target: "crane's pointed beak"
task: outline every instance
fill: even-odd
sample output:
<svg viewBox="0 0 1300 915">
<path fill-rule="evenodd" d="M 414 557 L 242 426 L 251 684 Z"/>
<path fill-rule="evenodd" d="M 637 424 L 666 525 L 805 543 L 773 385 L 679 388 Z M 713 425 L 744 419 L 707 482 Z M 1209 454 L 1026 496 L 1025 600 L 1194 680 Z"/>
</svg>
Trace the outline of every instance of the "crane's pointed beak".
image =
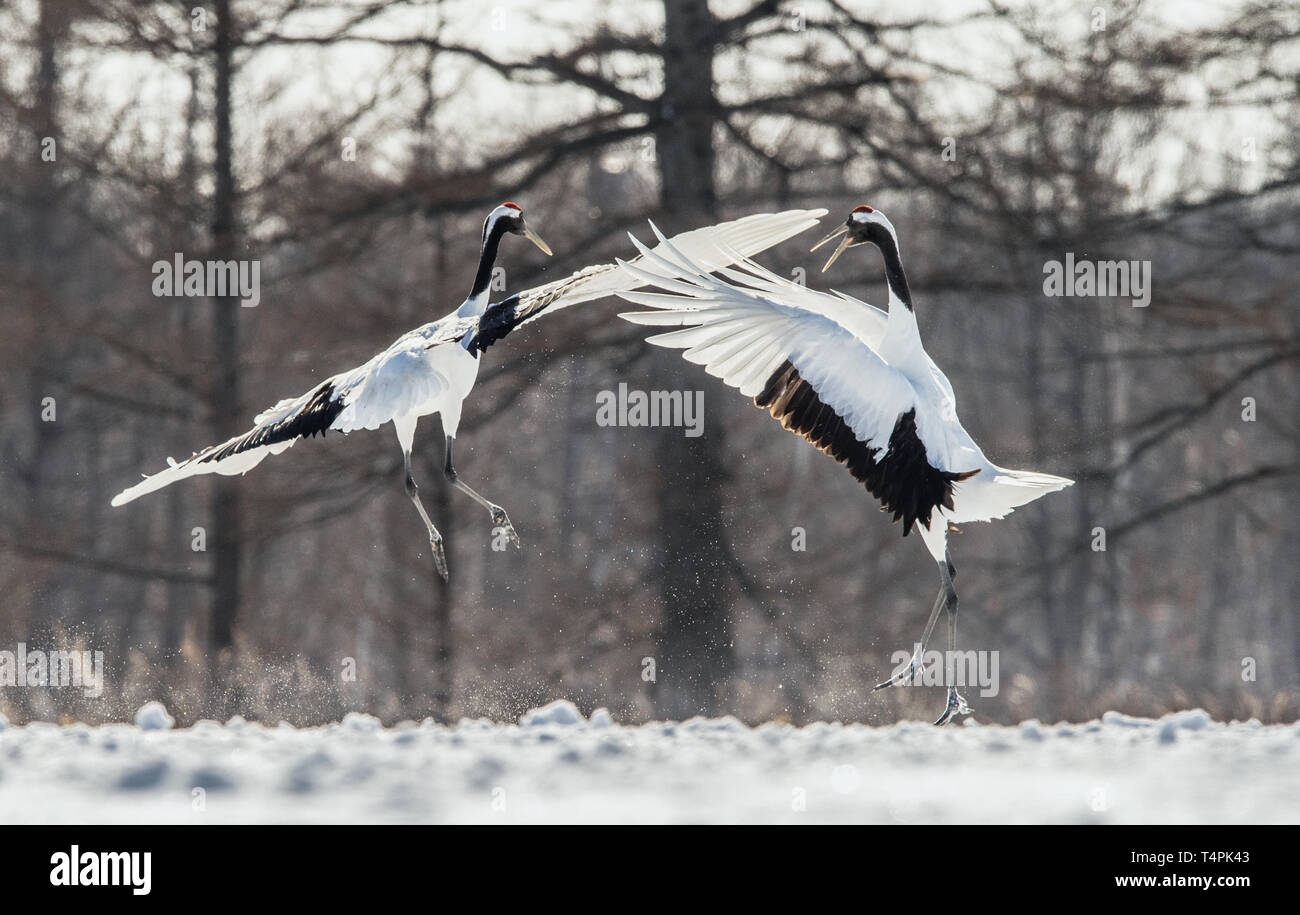
<svg viewBox="0 0 1300 915">
<path fill-rule="evenodd" d="M 854 242 L 852 236 L 846 235 L 822 269 L 822 272 L 826 272 L 845 250 L 852 246 Z"/>
<path fill-rule="evenodd" d="M 848 230 L 848 225 L 842 224 L 837 228 L 818 242 L 809 251 L 814 252 L 824 245 Z"/>
<path fill-rule="evenodd" d="M 553 252 L 544 240 L 528 226 L 525 224 L 523 228 L 523 236 L 530 241 L 548 256 L 552 256 Z"/>
<path fill-rule="evenodd" d="M 815 251 L 841 235 L 845 236 L 822 269 L 825 273 L 847 248 L 855 244 L 853 237 L 847 234 L 849 226 L 845 224 L 840 226 L 812 247 L 809 252 Z"/>
</svg>

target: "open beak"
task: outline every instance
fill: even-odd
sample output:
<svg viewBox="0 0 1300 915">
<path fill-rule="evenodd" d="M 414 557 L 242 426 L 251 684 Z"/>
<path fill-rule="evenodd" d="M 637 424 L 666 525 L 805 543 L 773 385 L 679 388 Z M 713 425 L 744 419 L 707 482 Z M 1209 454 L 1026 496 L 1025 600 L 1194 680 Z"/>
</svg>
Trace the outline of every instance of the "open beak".
<svg viewBox="0 0 1300 915">
<path fill-rule="evenodd" d="M 852 236 L 846 234 L 848 230 L 848 225 L 841 225 L 811 248 L 810 251 L 814 251 L 841 235 L 845 236 L 822 269 L 824 273 L 839 258 L 842 253 L 854 243 Z"/>
<path fill-rule="evenodd" d="M 526 224 L 523 227 L 523 236 L 530 241 L 548 256 L 552 256 L 553 252 L 546 242 Z"/>
</svg>

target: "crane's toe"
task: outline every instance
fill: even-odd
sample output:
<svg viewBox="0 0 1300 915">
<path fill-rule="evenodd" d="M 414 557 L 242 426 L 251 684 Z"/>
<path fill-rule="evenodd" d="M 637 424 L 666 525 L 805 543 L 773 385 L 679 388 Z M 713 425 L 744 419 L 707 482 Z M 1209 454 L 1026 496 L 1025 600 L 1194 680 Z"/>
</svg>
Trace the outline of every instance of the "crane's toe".
<svg viewBox="0 0 1300 915">
<path fill-rule="evenodd" d="M 933 723 L 937 726 L 945 725 L 956 715 L 970 715 L 972 711 L 964 698 L 958 692 L 956 687 L 950 686 L 948 690 L 947 706 L 944 713 Z"/>
<path fill-rule="evenodd" d="M 922 659 L 922 650 L 918 647 L 906 666 L 898 671 L 889 679 L 873 687 L 873 691 L 896 686 L 903 686 L 915 682 L 920 684 L 925 665 Z"/>
<path fill-rule="evenodd" d="M 444 547 L 441 538 L 431 539 L 431 549 L 434 562 L 437 571 L 444 582 L 449 581 L 449 576 Z"/>
<path fill-rule="evenodd" d="M 492 520 L 494 529 L 501 529 L 509 541 L 512 542 L 517 549 L 521 549 L 521 541 L 505 511 L 499 507 L 495 507 L 492 511 Z"/>
</svg>

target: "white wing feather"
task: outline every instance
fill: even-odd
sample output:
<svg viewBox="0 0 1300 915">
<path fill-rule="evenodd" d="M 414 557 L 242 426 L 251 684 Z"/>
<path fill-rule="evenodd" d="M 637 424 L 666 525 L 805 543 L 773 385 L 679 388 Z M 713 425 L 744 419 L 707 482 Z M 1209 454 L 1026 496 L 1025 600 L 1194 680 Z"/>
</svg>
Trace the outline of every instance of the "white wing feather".
<svg viewBox="0 0 1300 915">
<path fill-rule="evenodd" d="M 751 257 L 812 227 L 828 211 L 823 208 L 757 214 L 685 232 L 672 237 L 671 242 L 676 250 L 707 271 L 729 266 L 740 258 Z M 616 263 L 585 268 L 572 276 L 520 293 L 520 299 L 524 310 L 531 313 L 515 326 L 522 326 L 556 310 L 635 288 L 641 284 L 629 285 L 629 274 L 619 269 Z M 530 300 L 543 306 L 545 310 L 527 305 Z"/>
<path fill-rule="evenodd" d="M 745 271 L 757 277 L 756 289 L 734 284 L 708 274 L 656 231 L 663 253 L 652 252 L 634 238 L 642 261 L 621 265 L 640 281 L 672 292 L 622 292 L 623 299 L 658 311 L 621 314 L 629 322 L 654 326 L 678 326 L 684 329 L 653 335 L 647 341 L 656 345 L 683 349 L 685 359 L 704 365 L 706 371 L 750 397 L 760 394 L 768 377 L 788 359 L 828 406 L 837 412 L 859 440 L 885 447 L 899 415 L 915 407 L 917 396 L 908 378 L 882 360 L 868 344 L 827 314 L 783 304 L 760 290 L 777 288 L 781 281 L 751 263 L 741 262 Z M 735 279 L 745 278 L 738 271 L 727 271 Z"/>
</svg>

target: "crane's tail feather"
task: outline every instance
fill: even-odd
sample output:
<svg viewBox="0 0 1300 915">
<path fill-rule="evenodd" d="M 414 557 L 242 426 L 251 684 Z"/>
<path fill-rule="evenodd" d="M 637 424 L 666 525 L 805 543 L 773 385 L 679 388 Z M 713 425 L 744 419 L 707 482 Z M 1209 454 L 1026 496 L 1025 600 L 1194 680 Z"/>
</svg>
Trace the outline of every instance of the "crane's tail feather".
<svg viewBox="0 0 1300 915">
<path fill-rule="evenodd" d="M 993 474 L 979 474 L 968 482 L 958 485 L 954 493 L 955 509 L 946 513 L 947 518 L 956 523 L 972 521 L 986 521 L 1003 518 L 1015 509 L 1073 484 L 1074 480 L 1034 471 L 1009 470 L 998 468 Z"/>
</svg>

